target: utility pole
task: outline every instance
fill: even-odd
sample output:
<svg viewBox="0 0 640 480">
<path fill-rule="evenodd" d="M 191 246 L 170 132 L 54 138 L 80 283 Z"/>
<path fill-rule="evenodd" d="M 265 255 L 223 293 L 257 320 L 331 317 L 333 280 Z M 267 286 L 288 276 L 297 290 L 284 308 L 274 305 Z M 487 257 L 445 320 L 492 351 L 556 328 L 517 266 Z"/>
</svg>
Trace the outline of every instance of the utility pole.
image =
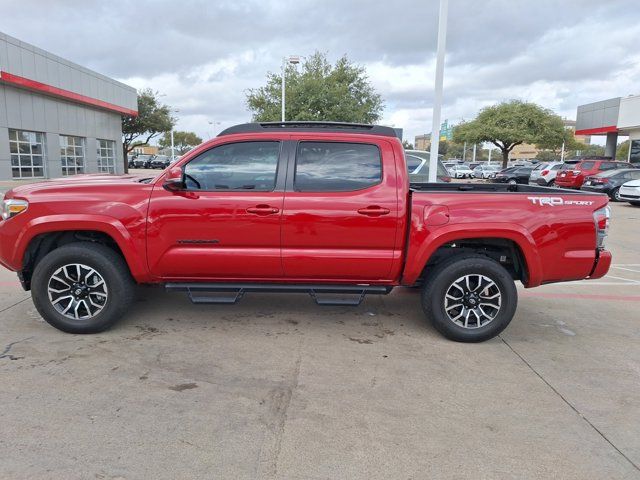
<svg viewBox="0 0 640 480">
<path fill-rule="evenodd" d="M 472 162 L 475 162 L 476 160 L 476 144 L 474 144 L 473 147 L 473 153 Z"/>
<path fill-rule="evenodd" d="M 443 79 L 446 42 L 447 17 L 448 13 L 448 0 L 440 0 L 438 30 L 436 65 L 435 90 L 433 112 L 430 154 L 429 182 L 434 183 L 437 181 L 437 175 L 440 127 L 441 117 L 441 110 L 443 94 Z"/>
<path fill-rule="evenodd" d="M 467 145 L 466 140 L 463 145 L 463 158 L 462 156 L 463 163 L 466 159 L 466 155 Z"/>
</svg>

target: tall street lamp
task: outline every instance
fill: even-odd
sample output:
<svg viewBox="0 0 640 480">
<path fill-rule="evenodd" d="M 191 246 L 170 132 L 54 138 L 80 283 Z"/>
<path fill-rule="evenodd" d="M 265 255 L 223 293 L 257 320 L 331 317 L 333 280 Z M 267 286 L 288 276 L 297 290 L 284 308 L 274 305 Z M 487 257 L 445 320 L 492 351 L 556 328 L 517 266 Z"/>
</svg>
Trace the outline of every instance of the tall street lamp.
<svg viewBox="0 0 640 480">
<path fill-rule="evenodd" d="M 430 159 L 429 182 L 437 182 L 437 162 L 439 146 L 439 136 L 441 109 L 443 93 L 443 80 L 446 43 L 447 18 L 448 14 L 448 0 L 440 0 L 438 29 L 436 62 L 435 89 L 432 126 L 432 131 L 430 151 Z"/>
<path fill-rule="evenodd" d="M 207 120 L 208 123 L 211 127 L 212 125 L 212 131 L 211 133 L 208 129 L 207 134 L 210 140 L 213 137 L 211 136 L 215 136 L 216 126 L 221 124 L 221 122 L 212 120 Z"/>
<path fill-rule="evenodd" d="M 174 126 L 172 126 L 171 129 L 170 133 L 171 151 L 171 160 L 172 162 L 175 158 L 174 147 Z M 178 109 L 174 109 L 173 112 L 175 113 L 179 113 L 180 110 Z"/>
<path fill-rule="evenodd" d="M 283 57 L 282 61 L 281 74 L 281 121 L 285 123 L 285 78 L 286 68 L 287 64 L 291 64 L 295 65 L 300 63 L 300 56 L 290 56 L 288 57 Z"/>
</svg>

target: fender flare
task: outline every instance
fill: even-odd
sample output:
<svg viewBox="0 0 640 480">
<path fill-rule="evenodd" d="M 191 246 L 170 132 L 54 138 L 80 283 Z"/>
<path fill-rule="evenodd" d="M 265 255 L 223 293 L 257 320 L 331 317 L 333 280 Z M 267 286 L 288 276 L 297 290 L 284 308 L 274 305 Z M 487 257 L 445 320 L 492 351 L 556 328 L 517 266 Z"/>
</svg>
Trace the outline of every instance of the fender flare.
<svg viewBox="0 0 640 480">
<path fill-rule="evenodd" d="M 97 231 L 108 235 L 118 246 L 124 257 L 133 277 L 138 281 L 148 279 L 150 275 L 145 262 L 145 255 L 127 229 L 121 222 L 110 216 L 90 214 L 82 214 L 66 215 L 54 215 L 42 216 L 32 219 L 21 230 L 16 240 L 12 257 L 21 268 L 26 250 L 33 239 L 40 234 L 69 231 Z"/>
<path fill-rule="evenodd" d="M 423 238 L 419 240 L 420 244 L 414 247 L 410 245 L 406 268 L 401 283 L 405 285 L 411 285 L 418 279 L 432 255 L 443 245 L 457 241 L 472 239 L 500 239 L 512 241 L 518 246 L 523 257 L 527 273 L 526 286 L 531 287 L 540 285 L 542 281 L 542 264 L 537 245 L 529 232 L 520 225 L 515 224 L 495 222 L 496 223 L 483 223 L 481 227 L 470 224 L 448 224 L 438 228 L 429 233 Z"/>
</svg>

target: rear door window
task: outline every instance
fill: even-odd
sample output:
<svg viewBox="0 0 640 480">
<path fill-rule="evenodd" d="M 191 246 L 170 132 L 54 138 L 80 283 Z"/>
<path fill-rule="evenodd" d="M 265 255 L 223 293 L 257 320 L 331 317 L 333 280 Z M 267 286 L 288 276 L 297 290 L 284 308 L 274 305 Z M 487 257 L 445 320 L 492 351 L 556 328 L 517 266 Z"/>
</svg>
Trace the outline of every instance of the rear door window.
<svg viewBox="0 0 640 480">
<path fill-rule="evenodd" d="M 379 184 L 382 180 L 382 161 L 380 151 L 377 146 L 368 144 L 333 142 L 300 142 L 297 149 L 294 179 L 294 190 L 301 192 L 340 192 L 361 190 Z"/>
</svg>

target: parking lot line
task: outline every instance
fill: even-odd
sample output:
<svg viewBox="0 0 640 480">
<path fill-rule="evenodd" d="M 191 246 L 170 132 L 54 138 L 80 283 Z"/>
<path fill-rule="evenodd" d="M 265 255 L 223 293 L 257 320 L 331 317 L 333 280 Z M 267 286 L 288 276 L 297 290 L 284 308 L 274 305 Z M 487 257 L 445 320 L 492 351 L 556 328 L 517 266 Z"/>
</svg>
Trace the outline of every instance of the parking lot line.
<svg viewBox="0 0 640 480">
<path fill-rule="evenodd" d="M 627 271 L 638 273 L 640 273 L 640 270 L 631 268 L 614 265 L 612 265 L 611 268 L 614 268 Z"/>
<path fill-rule="evenodd" d="M 553 293 L 537 292 L 525 291 L 520 293 L 520 297 L 533 297 L 548 298 L 571 299 L 601 300 L 621 301 L 640 302 L 640 295 L 618 295 L 596 294 L 559 293 Z"/>
</svg>

